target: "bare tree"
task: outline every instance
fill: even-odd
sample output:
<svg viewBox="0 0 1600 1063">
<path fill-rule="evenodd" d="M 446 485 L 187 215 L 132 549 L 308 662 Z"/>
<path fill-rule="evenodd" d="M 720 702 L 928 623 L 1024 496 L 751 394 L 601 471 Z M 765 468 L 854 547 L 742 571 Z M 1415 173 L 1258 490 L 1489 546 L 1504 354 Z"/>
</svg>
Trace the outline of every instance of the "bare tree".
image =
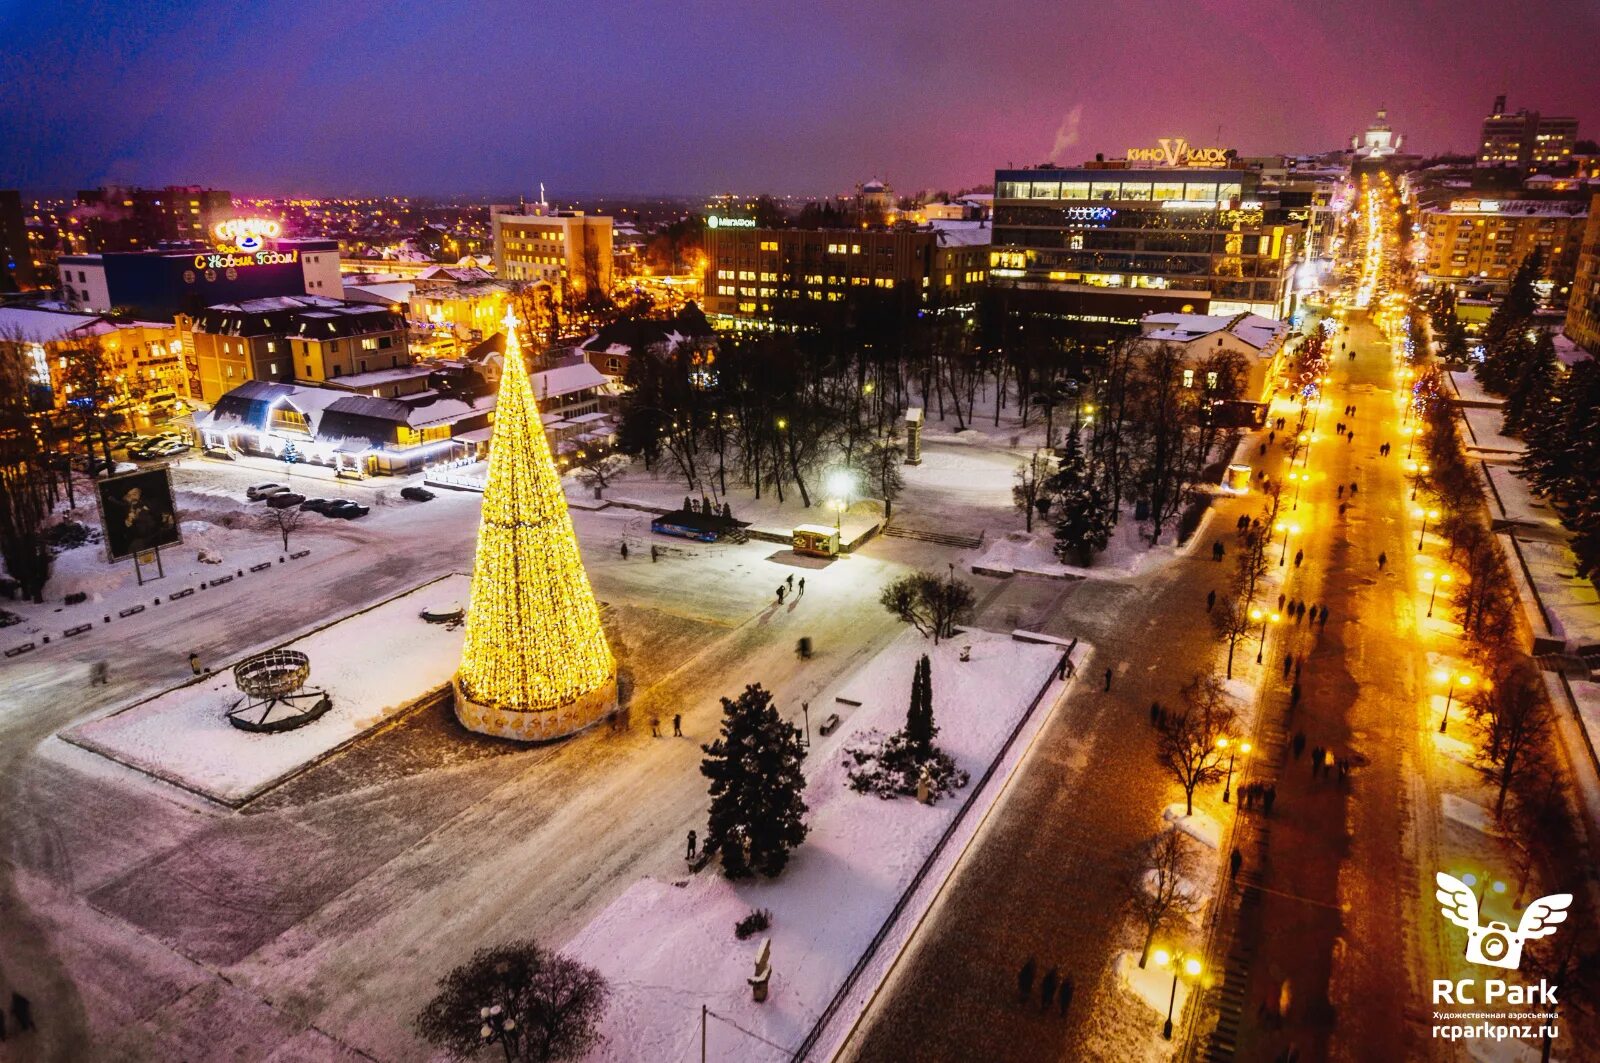
<svg viewBox="0 0 1600 1063">
<path fill-rule="evenodd" d="M 1219 602 L 1211 612 L 1210 617 L 1213 629 L 1219 639 L 1228 643 L 1228 652 L 1226 674 L 1228 678 L 1232 679 L 1232 668 L 1237 640 L 1248 633 L 1253 624 L 1245 604 L 1230 598 Z"/>
<path fill-rule="evenodd" d="M 1187 921 L 1188 916 L 1199 908 L 1200 901 L 1189 880 L 1196 870 L 1196 863 L 1189 843 L 1178 829 L 1166 829 L 1141 843 L 1128 880 L 1128 907 L 1146 930 L 1138 966 L 1145 967 L 1156 935 Z"/>
<path fill-rule="evenodd" d="M 603 977 L 593 969 L 530 941 L 519 941 L 480 950 L 441 980 L 439 992 L 415 1019 L 418 1034 L 458 1059 L 476 1059 L 484 1046 L 482 1008 L 499 1007 L 499 1029 L 494 1031 L 507 1058 L 518 1063 L 538 1063 L 581 1058 L 601 1041 L 597 1026 L 603 1015 L 610 990 Z"/>
<path fill-rule="evenodd" d="M 615 453 L 608 453 L 589 447 L 579 456 L 577 477 L 583 485 L 594 491 L 596 499 L 601 497 L 604 490 L 622 477 L 630 464 L 625 456 Z"/>
<path fill-rule="evenodd" d="M 62 353 L 63 365 L 59 379 L 64 401 L 78 421 L 82 434 L 86 463 L 93 465 L 97 444 L 106 472 L 110 472 L 112 465 L 109 424 L 118 394 L 114 370 L 99 339 L 87 336 Z"/>
<path fill-rule="evenodd" d="M 868 441 L 859 456 L 859 465 L 866 479 L 885 501 L 885 520 L 892 518 L 892 502 L 904 488 L 905 483 L 901 468 L 905 453 L 904 447 L 898 438 L 898 425 L 891 421 L 887 432 Z"/>
<path fill-rule="evenodd" d="M 1156 759 L 1183 787 L 1186 797 L 1186 814 L 1193 814 L 1193 793 L 1198 786 L 1222 778 L 1222 749 L 1217 740 L 1234 736 L 1235 719 L 1221 680 L 1214 676 L 1197 675 L 1182 691 L 1186 712 L 1170 720 L 1158 737 Z"/>
<path fill-rule="evenodd" d="M 281 535 L 283 549 L 286 553 L 289 549 L 290 536 L 300 525 L 305 513 L 297 506 L 287 506 L 285 507 L 269 508 L 259 517 L 264 528 L 277 531 Z"/>
<path fill-rule="evenodd" d="M 1025 530 L 1031 534 L 1034 517 L 1040 510 L 1041 501 L 1048 507 L 1049 496 L 1045 488 L 1051 474 L 1052 458 L 1036 450 L 1025 463 L 1017 468 L 1012 493 L 1014 505 L 1025 516 Z"/>
<path fill-rule="evenodd" d="M 903 621 L 911 624 L 925 637 L 932 636 L 936 645 L 941 638 L 953 636 L 956 623 L 971 613 L 974 597 L 971 586 L 953 575 L 941 576 L 929 571 L 918 571 L 900 577 L 884 588 L 879 601 Z"/>
<path fill-rule="evenodd" d="M 1537 773 L 1552 726 L 1551 714 L 1537 670 L 1530 659 L 1520 654 L 1502 657 L 1489 682 L 1481 683 L 1469 701 L 1470 711 L 1476 723 L 1481 743 L 1477 751 L 1478 760 L 1486 775 L 1499 786 L 1495 814 L 1503 815 L 1508 790 L 1516 783 Z"/>
</svg>

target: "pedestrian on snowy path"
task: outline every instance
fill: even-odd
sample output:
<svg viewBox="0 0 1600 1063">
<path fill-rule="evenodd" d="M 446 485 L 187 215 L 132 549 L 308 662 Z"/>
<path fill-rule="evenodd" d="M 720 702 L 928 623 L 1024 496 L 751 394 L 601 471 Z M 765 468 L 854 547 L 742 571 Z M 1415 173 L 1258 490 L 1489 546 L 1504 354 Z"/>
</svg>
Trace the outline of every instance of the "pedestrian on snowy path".
<svg viewBox="0 0 1600 1063">
<path fill-rule="evenodd" d="M 1104 692 L 1110 692 L 1112 681 L 1112 669 L 1108 667 L 1105 669 L 1104 676 Z"/>
<path fill-rule="evenodd" d="M 1303 731 L 1297 731 L 1294 736 L 1292 746 L 1294 759 L 1299 759 L 1303 753 L 1306 740 L 1305 735 Z"/>
<path fill-rule="evenodd" d="M 803 596 L 805 589 L 805 577 L 800 577 L 798 584 L 798 595 Z"/>
<path fill-rule="evenodd" d="M 1267 786 L 1263 794 L 1263 805 L 1265 814 L 1270 815 L 1274 804 L 1276 795 L 1275 786 Z"/>
<path fill-rule="evenodd" d="M 31 1016 L 31 1005 L 28 999 L 19 993 L 13 992 L 11 1000 L 11 1012 L 17 1026 L 18 1032 L 24 1032 L 34 1029 L 34 1023 Z"/>
<path fill-rule="evenodd" d="M 1150 707 L 1150 721 L 1152 725 L 1155 725 L 1161 713 L 1161 707 L 1158 700 L 1153 700 Z"/>
<path fill-rule="evenodd" d="M 198 676 L 202 673 L 200 659 L 197 653 L 191 652 L 188 657 L 188 661 L 193 673 Z"/>
<path fill-rule="evenodd" d="M 1323 605 L 1320 610 L 1318 621 L 1320 628 L 1325 628 L 1329 614 L 1329 610 L 1327 606 Z"/>
<path fill-rule="evenodd" d="M 681 725 L 681 714 L 675 714 L 673 718 L 674 736 L 680 737 L 682 736 Z"/>
<path fill-rule="evenodd" d="M 1293 654 L 1284 656 L 1282 674 L 1284 679 L 1287 679 L 1293 665 Z"/>
<path fill-rule="evenodd" d="M 1025 1001 L 1030 995 L 1036 972 L 1036 960 L 1030 956 L 1022 966 L 1017 977 L 1019 998 Z"/>
<path fill-rule="evenodd" d="M 1213 546 L 1213 559 L 1218 562 L 1222 561 L 1225 551 L 1223 544 L 1220 540 L 1215 540 Z"/>
<path fill-rule="evenodd" d="M 657 545 L 651 544 L 650 553 L 652 563 L 657 562 L 659 553 Z"/>
<path fill-rule="evenodd" d="M 653 714 L 650 718 L 650 725 L 652 737 L 660 737 L 660 732 L 659 727 L 660 723 L 659 716 Z"/>
<path fill-rule="evenodd" d="M 1354 432 L 1347 432 L 1346 438 L 1348 443 L 1353 444 Z"/>
<path fill-rule="evenodd" d="M 1067 1013 L 1074 993 L 1074 983 L 1070 976 L 1063 975 L 1058 992 L 1059 1014 L 1064 1017 Z"/>
<path fill-rule="evenodd" d="M 1041 1011 L 1048 1010 L 1053 1002 L 1058 979 L 1058 973 L 1056 968 L 1052 966 L 1041 981 Z"/>
<path fill-rule="evenodd" d="M 91 686 L 101 686 L 108 685 L 108 676 L 109 666 L 107 662 L 103 661 L 97 661 L 92 664 L 91 669 Z"/>
<path fill-rule="evenodd" d="M 1206 602 L 1206 610 L 1208 613 L 1212 611 L 1214 607 L 1216 599 L 1216 592 L 1214 588 L 1208 591 Z"/>
<path fill-rule="evenodd" d="M 1303 550 L 1297 550 L 1294 561 L 1297 570 L 1301 565 L 1304 557 Z"/>
<path fill-rule="evenodd" d="M 1353 497 L 1358 491 L 1359 486 L 1357 482 L 1352 481 L 1350 485 L 1350 492 Z"/>
<path fill-rule="evenodd" d="M 1298 680 L 1291 685 L 1291 710 L 1297 706 L 1301 696 L 1301 687 Z"/>
<path fill-rule="evenodd" d="M 781 583 L 776 590 L 776 595 L 778 604 L 782 605 L 787 591 L 787 587 Z"/>
<path fill-rule="evenodd" d="M 786 585 L 789 589 L 793 589 L 795 577 L 791 572 L 786 579 Z"/>
<path fill-rule="evenodd" d="M 1387 557 L 1386 552 L 1380 552 L 1378 559 L 1378 566 L 1381 572 L 1384 568 L 1387 561 Z"/>
<path fill-rule="evenodd" d="M 692 860 L 695 858 L 697 850 L 697 832 L 692 829 L 687 832 L 686 849 L 686 860 Z"/>
<path fill-rule="evenodd" d="M 1230 877 L 1236 877 L 1242 864 L 1242 852 L 1237 848 L 1233 848 L 1229 859 L 1230 865 Z"/>
</svg>

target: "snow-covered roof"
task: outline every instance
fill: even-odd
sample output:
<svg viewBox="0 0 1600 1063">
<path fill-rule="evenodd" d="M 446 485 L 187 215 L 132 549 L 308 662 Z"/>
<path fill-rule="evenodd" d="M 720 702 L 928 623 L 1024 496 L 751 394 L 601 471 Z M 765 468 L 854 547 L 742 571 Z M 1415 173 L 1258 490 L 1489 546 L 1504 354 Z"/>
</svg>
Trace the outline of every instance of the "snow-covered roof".
<svg viewBox="0 0 1600 1063">
<path fill-rule="evenodd" d="M 981 246 L 991 244 L 993 233 L 991 224 L 987 221 L 944 219 L 933 219 L 928 223 L 938 235 L 940 246 Z"/>
<path fill-rule="evenodd" d="M 1142 335 L 1148 339 L 1181 343 L 1189 343 L 1220 332 L 1228 332 L 1257 350 L 1266 350 L 1282 339 L 1289 329 L 1287 323 L 1251 313 L 1231 315 L 1210 315 L 1175 313 L 1147 314 L 1141 321 Z"/>
<path fill-rule="evenodd" d="M 381 369 L 340 377 L 329 383 L 352 390 L 362 390 L 384 384 L 430 376 L 434 369 L 433 365 L 423 364 L 416 364 Z"/>
<path fill-rule="evenodd" d="M 388 304 L 406 303 L 411 300 L 415 287 L 414 283 L 407 281 L 385 281 L 377 282 L 345 285 L 344 290 L 348 299 L 364 302 L 380 302 Z"/>
<path fill-rule="evenodd" d="M 539 400 L 559 397 L 586 389 L 599 387 L 607 383 L 608 378 L 589 362 L 580 362 L 575 364 L 542 371 L 532 374 L 531 382 L 534 394 Z"/>
<path fill-rule="evenodd" d="M 1554 333 L 1553 340 L 1556 357 L 1560 363 L 1569 368 L 1578 362 L 1591 358 L 1592 355 L 1563 333 Z"/>
<path fill-rule="evenodd" d="M 0 309 L 0 341 L 14 339 L 29 343 L 50 344 L 84 336 L 101 335 L 114 331 L 114 326 L 100 315 L 3 305 Z"/>
</svg>

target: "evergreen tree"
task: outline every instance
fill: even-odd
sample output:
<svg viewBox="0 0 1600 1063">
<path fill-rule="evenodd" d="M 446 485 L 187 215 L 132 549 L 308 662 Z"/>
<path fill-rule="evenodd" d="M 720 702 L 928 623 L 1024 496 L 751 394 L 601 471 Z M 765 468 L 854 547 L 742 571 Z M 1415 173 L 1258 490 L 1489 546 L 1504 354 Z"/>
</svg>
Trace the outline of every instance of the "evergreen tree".
<svg viewBox="0 0 1600 1063">
<path fill-rule="evenodd" d="M 1117 521 L 1117 513 L 1108 497 L 1088 471 L 1077 428 L 1069 432 L 1062 454 L 1059 470 L 1049 481 L 1048 490 L 1053 503 L 1057 557 L 1086 565 L 1093 551 L 1103 550 L 1108 543 Z"/>
<path fill-rule="evenodd" d="M 1537 340 L 1530 344 L 1524 339 L 1518 345 L 1521 353 L 1510 380 L 1503 411 L 1505 433 L 1519 436 L 1527 429 L 1531 417 L 1550 403 L 1559 370 L 1552 335 L 1548 332 L 1541 332 Z"/>
<path fill-rule="evenodd" d="M 918 755 L 925 756 L 931 750 L 933 740 L 939 731 L 933 720 L 933 711 L 931 685 L 931 660 L 925 653 L 920 658 L 915 668 L 909 707 L 904 732 L 907 742 Z"/>
<path fill-rule="evenodd" d="M 1578 558 L 1578 571 L 1585 575 L 1600 569 L 1600 364 L 1590 358 L 1576 363 L 1556 387 L 1552 400 L 1530 408 L 1526 432 L 1528 447 L 1521 467 L 1534 488 L 1547 496 L 1574 538 L 1572 546 Z"/>
<path fill-rule="evenodd" d="M 1505 393 L 1515 376 L 1520 357 L 1527 354 L 1522 342 L 1537 305 L 1537 295 L 1534 285 L 1544 270 L 1542 249 L 1536 248 L 1520 264 L 1505 297 L 1493 312 L 1484 330 L 1484 359 L 1477 367 L 1477 378 L 1486 389 L 1498 394 Z"/>
<path fill-rule="evenodd" d="M 722 698 L 723 718 L 720 738 L 702 748 L 706 755 L 700 770 L 709 780 L 710 805 L 706 838 L 708 847 L 720 853 L 724 874 L 733 880 L 758 872 L 772 878 L 782 871 L 791 850 L 803 842 L 809 831 L 803 820 L 808 809 L 803 797 L 805 782 L 800 766 L 804 755 L 798 728 L 780 718 L 769 693 L 758 684 L 749 685 L 737 700 Z"/>
</svg>

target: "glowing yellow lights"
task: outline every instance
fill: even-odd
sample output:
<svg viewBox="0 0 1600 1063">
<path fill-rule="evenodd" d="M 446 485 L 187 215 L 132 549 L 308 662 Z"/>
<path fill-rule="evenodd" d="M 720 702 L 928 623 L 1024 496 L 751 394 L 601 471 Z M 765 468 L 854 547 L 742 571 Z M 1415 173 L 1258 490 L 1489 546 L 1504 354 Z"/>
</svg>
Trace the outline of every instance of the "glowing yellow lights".
<svg viewBox="0 0 1600 1063">
<path fill-rule="evenodd" d="M 616 666 L 605 635 L 520 350 L 514 317 L 509 312 L 503 324 L 506 343 L 491 456 L 484 492 L 461 666 L 457 676 L 457 715 L 468 728 L 515 738 L 544 739 L 566 735 L 593 722 L 613 707 Z"/>
<path fill-rule="evenodd" d="M 1203 968 L 1201 963 L 1198 959 L 1190 958 L 1185 961 L 1183 965 L 1185 973 L 1192 977 L 1198 977 Z"/>
<path fill-rule="evenodd" d="M 1152 953 L 1152 957 L 1158 965 L 1164 967 L 1169 965 L 1171 961 L 1171 955 L 1165 948 L 1158 948 Z"/>
</svg>

